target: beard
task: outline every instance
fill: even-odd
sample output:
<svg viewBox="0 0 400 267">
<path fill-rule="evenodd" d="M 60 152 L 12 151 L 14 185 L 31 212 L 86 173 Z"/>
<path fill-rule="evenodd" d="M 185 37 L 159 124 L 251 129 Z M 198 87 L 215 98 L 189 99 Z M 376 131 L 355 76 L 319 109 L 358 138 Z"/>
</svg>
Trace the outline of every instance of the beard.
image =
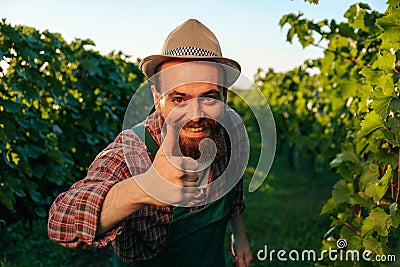
<svg viewBox="0 0 400 267">
<path fill-rule="evenodd" d="M 196 122 L 190 121 L 183 125 L 179 125 L 178 129 L 192 128 L 197 127 L 203 127 L 209 131 L 208 135 L 201 137 L 188 137 L 181 134 L 179 136 L 179 148 L 176 148 L 176 154 L 180 154 L 179 149 L 183 156 L 192 158 L 196 160 L 200 159 L 204 159 L 204 162 L 198 162 L 201 163 L 209 162 L 215 156 L 215 160 L 220 159 L 226 153 L 225 144 L 225 140 L 223 132 L 223 127 L 216 121 L 212 119 L 206 118 L 202 118 Z M 200 151 L 200 142 L 206 138 L 211 139 L 214 143 L 216 147 L 204 145 L 203 144 L 202 151 Z"/>
</svg>

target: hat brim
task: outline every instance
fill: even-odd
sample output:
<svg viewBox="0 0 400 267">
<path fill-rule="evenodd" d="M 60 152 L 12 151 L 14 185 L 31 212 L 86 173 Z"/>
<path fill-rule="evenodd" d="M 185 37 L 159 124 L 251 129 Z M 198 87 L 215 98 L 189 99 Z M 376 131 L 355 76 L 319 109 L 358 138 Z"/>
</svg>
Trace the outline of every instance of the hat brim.
<svg viewBox="0 0 400 267">
<path fill-rule="evenodd" d="M 155 70 L 157 66 L 163 62 L 173 59 L 186 59 L 202 61 L 210 61 L 225 65 L 227 66 L 225 70 L 226 76 L 226 87 L 229 87 L 233 85 L 235 81 L 239 78 L 241 72 L 241 68 L 239 64 L 235 61 L 231 59 L 221 57 L 209 56 L 211 57 L 203 56 L 176 56 L 156 55 L 152 55 L 145 58 L 140 62 L 139 66 L 147 78 L 151 78 L 155 74 Z"/>
</svg>

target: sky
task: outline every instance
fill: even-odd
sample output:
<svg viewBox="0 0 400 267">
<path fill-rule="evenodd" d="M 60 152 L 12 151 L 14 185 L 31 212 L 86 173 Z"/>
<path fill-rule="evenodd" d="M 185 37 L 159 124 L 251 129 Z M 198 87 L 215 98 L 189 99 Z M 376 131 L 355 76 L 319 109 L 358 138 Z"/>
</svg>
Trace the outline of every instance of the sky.
<svg viewBox="0 0 400 267">
<path fill-rule="evenodd" d="M 338 21 L 343 21 L 345 12 L 351 5 L 361 1 L 345 0 L 320 0 L 318 5 L 309 4 L 303 0 L 270 0 L 258 1 L 212 0 L 196 1 L 170 0 L 166 1 L 156 0 L 145 1 L 127 0 L 71 0 L 67 1 L 43 0 L 0 0 L 0 18 L 4 18 L 12 25 L 26 25 L 42 31 L 47 30 L 60 33 L 68 42 L 76 38 L 93 40 L 96 45 L 95 49 L 106 55 L 112 51 L 120 51 L 131 56 L 132 61 L 154 54 L 159 54 L 165 39 L 172 30 L 189 18 L 196 18 L 212 30 L 218 38 L 222 48 L 223 56 L 234 59 L 241 64 L 243 73 L 251 80 L 258 68 L 266 69 L 271 68 L 277 71 L 286 71 L 298 66 L 308 59 L 322 56 L 322 49 L 309 47 L 304 50 L 296 40 L 292 45 L 286 41 L 286 34 L 288 27 L 280 28 L 279 21 L 284 14 L 303 12 L 305 18 L 317 21 L 324 19 L 334 19 Z M 363 0 L 374 10 L 384 12 L 387 6 L 384 0 Z"/>
</svg>

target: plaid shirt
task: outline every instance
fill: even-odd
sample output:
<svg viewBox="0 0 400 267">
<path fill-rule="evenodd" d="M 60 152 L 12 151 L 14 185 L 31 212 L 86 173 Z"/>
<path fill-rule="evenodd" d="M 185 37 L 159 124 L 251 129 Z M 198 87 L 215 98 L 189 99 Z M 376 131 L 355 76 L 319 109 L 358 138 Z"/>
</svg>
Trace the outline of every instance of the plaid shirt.
<svg viewBox="0 0 400 267">
<path fill-rule="evenodd" d="M 166 207 L 147 205 L 126 218 L 106 233 L 95 237 L 101 210 L 102 204 L 108 192 L 113 185 L 123 180 L 145 172 L 151 165 L 152 159 L 145 145 L 130 128 L 120 133 L 116 139 L 99 154 L 89 167 L 87 175 L 84 179 L 77 182 L 66 192 L 61 193 L 56 199 L 52 205 L 49 213 L 48 232 L 50 239 L 66 247 L 75 248 L 81 247 L 85 248 L 91 246 L 104 247 L 111 241 L 116 252 L 124 262 L 147 260 L 153 258 L 162 250 L 166 243 L 168 224 L 173 218 L 172 207 Z M 153 113 L 145 121 L 145 125 L 157 143 L 161 146 L 161 119 L 157 113 Z M 243 191 L 243 181 L 241 178 L 235 187 L 235 198 L 233 208 L 232 218 L 243 212 L 246 206 Z M 229 161 L 225 158 L 212 164 L 209 181 L 212 181 L 221 175 Z M 227 110 L 228 117 L 235 123 L 235 127 L 243 127 L 240 117 L 231 110 Z M 187 211 L 188 213 L 201 207 L 189 207 Z"/>
</svg>

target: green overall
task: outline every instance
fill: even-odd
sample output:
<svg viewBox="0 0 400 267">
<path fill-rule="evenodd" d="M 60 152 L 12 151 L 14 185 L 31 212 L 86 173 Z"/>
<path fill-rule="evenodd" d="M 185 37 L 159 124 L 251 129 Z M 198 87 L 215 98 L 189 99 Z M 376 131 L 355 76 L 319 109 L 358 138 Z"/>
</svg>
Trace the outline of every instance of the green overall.
<svg viewBox="0 0 400 267">
<path fill-rule="evenodd" d="M 191 213 L 186 213 L 185 208 L 181 207 L 173 207 L 174 219 L 168 224 L 168 230 L 166 246 L 161 253 L 148 261 L 125 263 L 114 253 L 114 267 L 121 267 L 123 266 L 136 267 L 226 267 L 225 258 L 224 243 L 226 228 L 232 210 L 233 196 L 233 189 L 227 195 Z M 150 134 L 145 129 L 146 139 L 148 142 Z M 151 153 L 153 154 L 151 146 L 146 142 Z"/>
</svg>

